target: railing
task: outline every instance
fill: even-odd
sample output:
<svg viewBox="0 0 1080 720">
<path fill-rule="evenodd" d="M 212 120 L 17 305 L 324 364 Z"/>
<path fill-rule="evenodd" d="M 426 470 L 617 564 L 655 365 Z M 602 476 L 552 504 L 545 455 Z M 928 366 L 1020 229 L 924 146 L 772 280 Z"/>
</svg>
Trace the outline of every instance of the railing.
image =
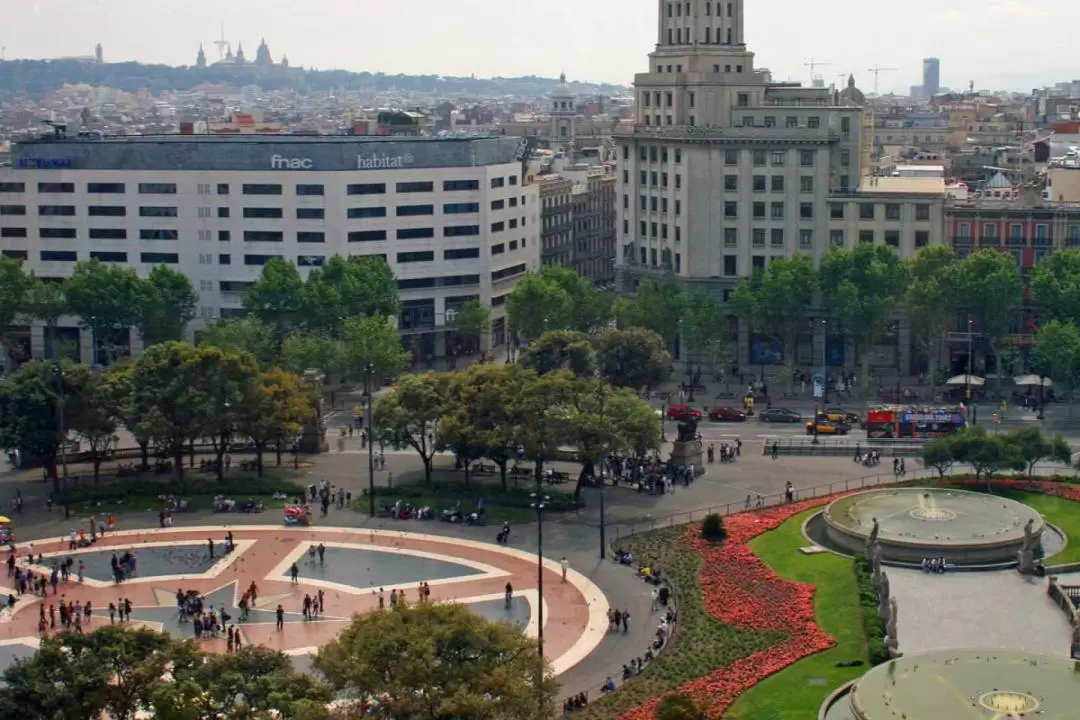
<svg viewBox="0 0 1080 720">
<path fill-rule="evenodd" d="M 702 507 L 654 517 L 647 515 L 641 518 L 606 525 L 611 537 L 611 547 L 616 549 L 619 538 L 666 527 L 701 521 L 706 515 L 715 513 L 724 516 L 760 509 L 780 506 L 788 503 L 784 492 L 769 494 L 750 494 L 745 501 Z M 927 469 L 916 469 L 898 477 L 892 473 L 847 480 L 796 490 L 793 497 L 795 502 L 846 492 L 868 489 L 900 482 L 937 478 L 937 472 Z"/>
<path fill-rule="evenodd" d="M 762 442 L 762 455 L 771 455 L 775 451 L 777 455 L 791 455 L 854 456 L 858 449 L 864 456 L 867 449 L 874 449 L 884 456 L 893 457 L 903 456 L 908 457 L 916 456 L 920 453 L 926 441 L 918 439 L 893 439 L 889 438 L 873 439 L 826 438 L 819 436 L 818 438 L 808 437 L 765 437 Z"/>
</svg>

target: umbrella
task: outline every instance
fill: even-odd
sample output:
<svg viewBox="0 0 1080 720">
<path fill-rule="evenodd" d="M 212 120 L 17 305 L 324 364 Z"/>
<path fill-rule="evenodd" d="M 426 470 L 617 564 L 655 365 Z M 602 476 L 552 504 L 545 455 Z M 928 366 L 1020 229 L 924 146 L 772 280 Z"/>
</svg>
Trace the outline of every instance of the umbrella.
<svg viewBox="0 0 1080 720">
<path fill-rule="evenodd" d="M 1030 374 L 1013 378 L 1014 383 L 1019 386 L 1039 386 L 1040 384 L 1044 387 L 1052 387 L 1052 380 L 1049 378 L 1043 378 L 1034 374 Z"/>
<path fill-rule="evenodd" d="M 969 386 L 979 387 L 985 385 L 985 379 L 977 376 L 957 375 L 947 380 L 945 385 L 962 386 L 971 385 Z"/>
<path fill-rule="evenodd" d="M 0 516 L 0 525 L 10 524 L 12 522 L 9 517 L 4 516 Z"/>
</svg>

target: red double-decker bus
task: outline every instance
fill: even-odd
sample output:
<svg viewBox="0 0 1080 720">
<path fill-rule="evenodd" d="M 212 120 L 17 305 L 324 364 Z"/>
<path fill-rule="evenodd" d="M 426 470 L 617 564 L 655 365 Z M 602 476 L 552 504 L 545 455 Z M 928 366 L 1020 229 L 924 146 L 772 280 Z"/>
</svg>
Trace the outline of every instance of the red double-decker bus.
<svg viewBox="0 0 1080 720">
<path fill-rule="evenodd" d="M 907 438 L 928 439 L 950 434 L 962 429 L 966 424 L 966 414 L 961 407 L 921 407 L 882 406 L 869 409 L 867 413 L 865 426 L 868 438 Z"/>
</svg>

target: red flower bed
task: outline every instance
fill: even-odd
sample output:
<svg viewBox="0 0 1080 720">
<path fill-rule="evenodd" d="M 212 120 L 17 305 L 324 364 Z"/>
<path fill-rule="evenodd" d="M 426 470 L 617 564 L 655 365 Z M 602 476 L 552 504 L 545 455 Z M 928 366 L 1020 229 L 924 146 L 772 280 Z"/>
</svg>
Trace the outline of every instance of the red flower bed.
<svg viewBox="0 0 1080 720">
<path fill-rule="evenodd" d="M 747 544 L 753 538 L 780 525 L 803 511 L 826 504 L 836 496 L 818 498 L 760 511 L 737 514 L 724 518 L 727 539 L 718 545 L 701 539 L 698 527 L 688 530 L 688 539 L 704 560 L 698 579 L 703 601 L 710 614 L 720 622 L 746 629 L 782 633 L 785 637 L 780 643 L 681 686 L 677 692 L 688 694 L 705 709 L 706 717 L 719 718 L 738 696 L 764 678 L 809 655 L 832 647 L 836 641 L 814 624 L 813 585 L 785 581 L 755 556 Z M 651 720 L 661 699 L 654 699 L 621 715 L 619 720 Z"/>
<path fill-rule="evenodd" d="M 994 478 L 991 482 L 992 486 L 1022 491 L 1054 495 L 1076 502 L 1080 502 L 1080 485 L 1041 480 L 1033 480 L 1017 478 Z M 983 487 L 987 484 L 985 480 L 967 479 L 963 480 L 945 480 L 944 485 L 963 487 L 968 486 Z"/>
</svg>

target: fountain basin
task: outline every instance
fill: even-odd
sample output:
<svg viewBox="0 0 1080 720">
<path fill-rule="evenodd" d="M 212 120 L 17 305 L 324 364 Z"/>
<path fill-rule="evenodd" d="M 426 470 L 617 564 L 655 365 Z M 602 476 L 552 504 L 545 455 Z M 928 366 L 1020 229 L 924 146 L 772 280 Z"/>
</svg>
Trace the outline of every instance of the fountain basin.
<svg viewBox="0 0 1080 720">
<path fill-rule="evenodd" d="M 1024 544 L 1026 527 L 1030 520 L 1032 534 L 1040 538 L 1047 524 L 1038 512 L 1021 503 L 992 495 L 944 488 L 890 488 L 853 494 L 834 501 L 822 513 L 826 533 L 831 543 L 852 555 L 864 552 L 876 518 L 879 528 L 877 538 L 883 562 L 917 563 L 926 557 L 944 557 L 947 562 L 959 565 L 983 565 L 1015 563 Z"/>
</svg>

